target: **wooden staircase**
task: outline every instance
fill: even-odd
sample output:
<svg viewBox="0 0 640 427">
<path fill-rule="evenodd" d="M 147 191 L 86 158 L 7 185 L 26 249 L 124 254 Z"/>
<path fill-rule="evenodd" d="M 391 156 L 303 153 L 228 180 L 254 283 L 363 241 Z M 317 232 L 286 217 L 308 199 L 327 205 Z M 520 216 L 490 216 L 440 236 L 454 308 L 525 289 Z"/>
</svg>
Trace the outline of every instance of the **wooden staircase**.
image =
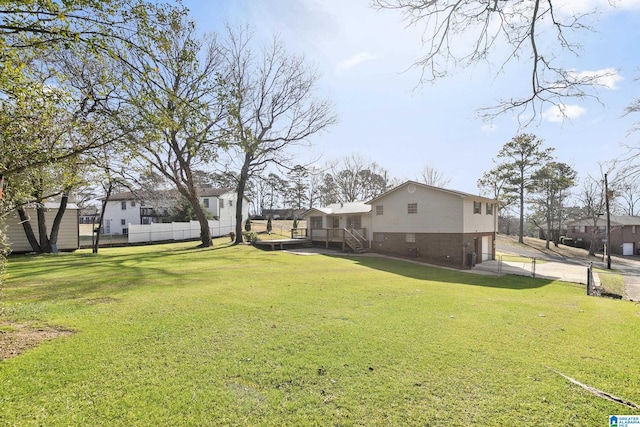
<svg viewBox="0 0 640 427">
<path fill-rule="evenodd" d="M 366 243 L 366 239 L 355 231 L 350 231 L 346 229 L 343 229 L 344 233 L 344 240 L 346 244 L 354 253 L 359 254 L 363 253 L 368 252 L 368 248 L 365 247 Z"/>
</svg>

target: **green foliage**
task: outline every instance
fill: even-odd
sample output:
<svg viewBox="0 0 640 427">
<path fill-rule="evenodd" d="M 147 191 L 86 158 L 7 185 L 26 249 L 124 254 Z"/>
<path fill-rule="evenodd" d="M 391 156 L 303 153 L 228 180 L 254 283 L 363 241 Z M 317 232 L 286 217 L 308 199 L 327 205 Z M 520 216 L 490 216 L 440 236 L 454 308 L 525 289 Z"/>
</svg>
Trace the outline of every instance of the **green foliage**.
<svg viewBox="0 0 640 427">
<path fill-rule="evenodd" d="M 184 198 L 180 198 L 171 212 L 170 221 L 181 222 L 187 222 L 193 220 L 197 220 L 198 217 L 192 205 L 189 201 Z M 202 211 L 208 220 L 214 219 L 213 214 L 205 208 L 201 206 Z"/>
<path fill-rule="evenodd" d="M 6 425 L 100 425 L 442 425 L 471 426 L 543 425 L 602 426 L 607 414 L 639 412 L 592 395 L 549 370 L 548 366 L 584 383 L 637 403 L 640 395 L 635 379 L 640 375 L 640 318 L 634 303 L 586 296 L 582 286 L 531 278 L 479 276 L 383 258 L 365 257 L 298 256 L 283 252 L 261 251 L 247 245 L 232 245 L 224 238 L 216 242 L 216 249 L 193 249 L 193 243 L 102 250 L 98 257 L 83 251 L 52 257 L 14 257 L 11 276 L 0 311 L 3 321 L 35 322 L 75 331 L 74 335 L 56 339 L 0 364 L 0 417 Z"/>
<path fill-rule="evenodd" d="M 248 231 L 243 231 L 242 235 L 245 242 L 249 242 L 252 243 L 260 240 L 259 236 L 256 232 Z"/>
</svg>

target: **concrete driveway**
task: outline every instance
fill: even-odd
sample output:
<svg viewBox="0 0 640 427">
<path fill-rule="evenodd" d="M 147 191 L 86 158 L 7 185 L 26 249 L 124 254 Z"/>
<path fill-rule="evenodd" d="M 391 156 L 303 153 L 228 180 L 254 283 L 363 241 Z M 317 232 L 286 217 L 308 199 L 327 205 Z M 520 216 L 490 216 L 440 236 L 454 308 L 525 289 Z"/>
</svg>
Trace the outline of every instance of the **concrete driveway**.
<svg viewBox="0 0 640 427">
<path fill-rule="evenodd" d="M 587 283 L 587 268 L 591 262 L 595 268 L 606 270 L 607 266 L 606 259 L 604 260 L 600 257 L 590 260 L 566 258 L 557 256 L 548 256 L 542 255 L 538 252 L 531 253 L 538 260 L 544 260 L 535 264 L 535 277 L 585 284 Z M 627 257 L 611 256 L 611 268 L 623 276 L 625 283 L 625 300 L 640 301 L 640 257 Z M 533 268 L 531 262 L 486 261 L 473 267 L 480 272 L 491 272 L 501 274 L 509 274 L 533 276 Z M 598 273 L 594 271 L 594 281 L 597 287 L 601 284 Z M 517 253 L 521 256 L 531 256 L 526 253 Z M 508 249 L 501 251 L 508 253 Z"/>
</svg>

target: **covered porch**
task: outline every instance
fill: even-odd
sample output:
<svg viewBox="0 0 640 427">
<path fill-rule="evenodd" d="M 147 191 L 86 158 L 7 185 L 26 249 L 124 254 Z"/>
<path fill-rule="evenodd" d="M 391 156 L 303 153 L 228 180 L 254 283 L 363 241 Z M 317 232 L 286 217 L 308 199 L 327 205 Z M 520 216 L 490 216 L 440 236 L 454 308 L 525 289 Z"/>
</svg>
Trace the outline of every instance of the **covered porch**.
<svg viewBox="0 0 640 427">
<path fill-rule="evenodd" d="M 339 246 L 342 251 L 352 250 L 355 253 L 361 253 L 370 249 L 369 242 L 365 237 L 366 235 L 366 228 L 353 228 L 349 229 L 345 228 L 315 228 L 310 230 L 310 235 L 307 237 L 315 244 L 323 244 L 326 248 Z"/>
</svg>

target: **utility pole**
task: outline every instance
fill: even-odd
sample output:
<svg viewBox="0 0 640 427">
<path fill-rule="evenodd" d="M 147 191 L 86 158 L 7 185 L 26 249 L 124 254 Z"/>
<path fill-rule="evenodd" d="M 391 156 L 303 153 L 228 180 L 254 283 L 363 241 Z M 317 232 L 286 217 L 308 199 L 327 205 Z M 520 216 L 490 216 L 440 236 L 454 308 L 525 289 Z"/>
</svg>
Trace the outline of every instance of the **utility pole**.
<svg viewBox="0 0 640 427">
<path fill-rule="evenodd" d="M 610 256 L 611 248 L 611 244 L 610 221 L 610 216 L 609 195 L 607 174 L 604 174 L 605 190 L 606 216 L 607 216 L 607 227 L 606 231 L 607 239 L 607 269 L 611 270 L 611 254 Z"/>
</svg>

